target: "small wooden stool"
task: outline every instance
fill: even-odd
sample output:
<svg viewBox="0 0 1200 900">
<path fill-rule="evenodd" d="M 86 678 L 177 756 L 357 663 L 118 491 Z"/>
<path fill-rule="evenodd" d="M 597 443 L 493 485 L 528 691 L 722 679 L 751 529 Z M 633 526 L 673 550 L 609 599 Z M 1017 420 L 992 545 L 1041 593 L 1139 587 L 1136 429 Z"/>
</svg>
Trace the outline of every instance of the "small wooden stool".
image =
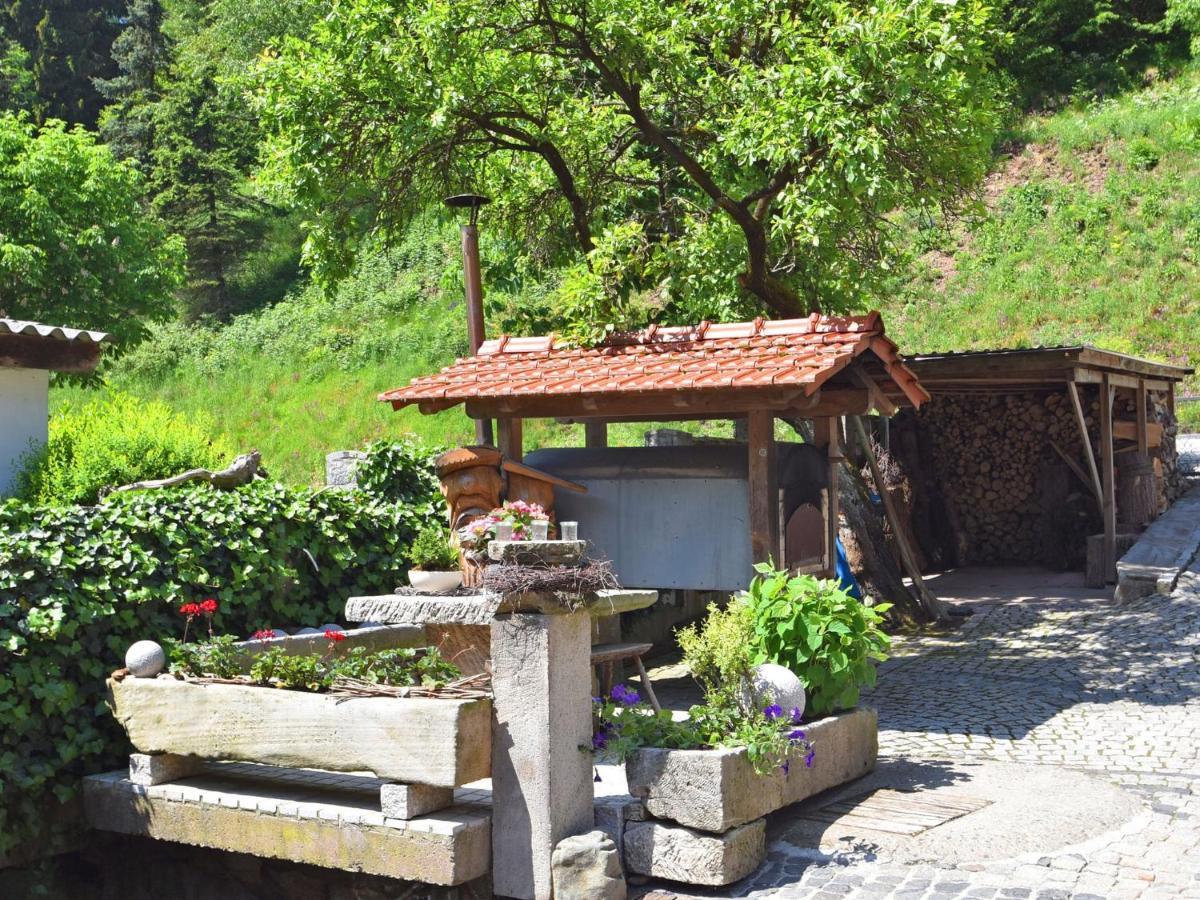
<svg viewBox="0 0 1200 900">
<path fill-rule="evenodd" d="M 653 690 L 641 656 L 651 651 L 653 645 L 648 643 L 612 643 L 592 646 L 591 663 L 593 667 L 600 666 L 602 674 L 600 680 L 602 694 L 606 697 L 610 696 L 613 686 L 614 664 L 618 662 L 633 661 L 639 673 L 645 694 L 655 712 L 660 712 L 661 708 Z"/>
</svg>

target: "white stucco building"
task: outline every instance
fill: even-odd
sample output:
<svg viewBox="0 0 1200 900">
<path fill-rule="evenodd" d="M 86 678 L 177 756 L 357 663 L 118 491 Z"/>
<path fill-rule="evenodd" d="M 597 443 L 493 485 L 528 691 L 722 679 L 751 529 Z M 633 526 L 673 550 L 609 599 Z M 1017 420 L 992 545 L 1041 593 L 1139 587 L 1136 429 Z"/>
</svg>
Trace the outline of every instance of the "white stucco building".
<svg viewBox="0 0 1200 900">
<path fill-rule="evenodd" d="M 51 371 L 87 373 L 95 369 L 100 357 L 100 343 L 109 339 L 106 333 L 44 325 L 39 323 L 0 318 L 0 498 L 10 496 L 15 489 L 15 479 L 21 468 L 23 457 L 29 452 L 44 445 L 47 439 L 49 375 Z"/>
</svg>

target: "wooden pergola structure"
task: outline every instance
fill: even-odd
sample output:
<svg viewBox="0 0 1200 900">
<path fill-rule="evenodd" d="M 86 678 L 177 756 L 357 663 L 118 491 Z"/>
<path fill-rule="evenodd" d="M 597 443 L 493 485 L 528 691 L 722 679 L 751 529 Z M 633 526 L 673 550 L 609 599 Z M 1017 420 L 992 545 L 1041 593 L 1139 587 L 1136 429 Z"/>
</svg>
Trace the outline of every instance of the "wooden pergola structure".
<svg viewBox="0 0 1200 900">
<path fill-rule="evenodd" d="M 616 336 L 592 349 L 565 345 L 555 337 L 501 338 L 485 342 L 475 356 L 461 359 L 441 371 L 379 395 L 397 409 L 413 404 L 428 415 L 462 404 L 472 419 L 497 419 L 499 448 L 506 458 L 519 461 L 523 456 L 522 420 L 544 417 L 584 424 L 587 447 L 606 447 L 608 422 L 657 422 L 686 420 L 743 419 L 747 422 L 750 544 L 753 560 L 779 559 L 780 527 L 774 419 L 812 419 L 815 443 L 825 454 L 828 482 L 822 511 L 825 529 L 823 570 L 833 572 L 838 523 L 837 470 L 841 457 L 839 417 L 876 411 L 889 416 L 902 406 L 918 406 L 930 398 L 886 335 L 879 312 L 859 317 L 812 316 L 801 319 L 658 328 Z"/>
<path fill-rule="evenodd" d="M 1087 345 L 1019 349 L 999 349 L 916 356 L 907 362 L 926 387 L 938 394 L 990 394 L 1029 390 L 1065 390 L 1071 401 L 1083 446 L 1083 464 L 1054 449 L 1090 488 L 1100 508 L 1103 524 L 1103 570 L 1110 581 L 1115 577 L 1117 521 L 1115 441 L 1132 440 L 1141 454 L 1149 454 L 1152 433 L 1162 429 L 1151 418 L 1154 412 L 1147 402 L 1151 392 L 1161 392 L 1172 417 L 1174 413 L 1176 385 L 1195 371 L 1189 368 L 1156 362 Z M 1079 386 L 1090 386 L 1099 389 L 1099 432 L 1094 451 Z M 1114 398 L 1121 391 L 1128 392 L 1136 416 L 1128 432 L 1113 417 Z"/>
</svg>

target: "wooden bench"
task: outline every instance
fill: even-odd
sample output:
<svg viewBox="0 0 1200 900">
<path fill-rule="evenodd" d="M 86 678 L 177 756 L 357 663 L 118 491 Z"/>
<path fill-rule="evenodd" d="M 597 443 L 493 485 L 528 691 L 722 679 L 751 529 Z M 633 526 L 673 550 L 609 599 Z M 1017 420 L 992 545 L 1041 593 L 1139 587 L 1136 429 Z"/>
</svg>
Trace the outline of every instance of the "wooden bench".
<svg viewBox="0 0 1200 900">
<path fill-rule="evenodd" d="M 641 656 L 651 651 L 653 645 L 649 643 L 610 643 L 593 646 L 591 653 L 591 666 L 601 668 L 600 686 L 603 696 L 607 697 L 611 694 L 614 678 L 614 665 L 620 662 L 633 661 L 639 673 L 645 694 L 653 709 L 657 712 L 662 711 L 653 690 Z"/>
</svg>

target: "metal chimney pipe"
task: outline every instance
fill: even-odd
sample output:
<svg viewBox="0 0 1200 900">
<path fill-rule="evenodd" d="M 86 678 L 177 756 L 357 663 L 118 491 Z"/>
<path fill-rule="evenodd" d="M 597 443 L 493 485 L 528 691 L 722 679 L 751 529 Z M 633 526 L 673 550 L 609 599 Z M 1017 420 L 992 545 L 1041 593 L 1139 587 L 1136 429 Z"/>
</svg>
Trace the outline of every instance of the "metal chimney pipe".
<svg viewBox="0 0 1200 900">
<path fill-rule="evenodd" d="M 491 201 L 482 195 L 460 194 L 448 198 L 444 201 L 449 208 L 460 209 L 464 208 L 470 210 L 469 221 L 460 227 L 467 309 L 469 343 L 472 355 L 477 354 L 485 335 L 485 328 L 483 308 L 483 294 L 479 253 L 477 220 L 479 208 Z M 490 419 L 477 419 L 475 423 L 477 444 L 494 445 L 492 423 Z"/>
</svg>

